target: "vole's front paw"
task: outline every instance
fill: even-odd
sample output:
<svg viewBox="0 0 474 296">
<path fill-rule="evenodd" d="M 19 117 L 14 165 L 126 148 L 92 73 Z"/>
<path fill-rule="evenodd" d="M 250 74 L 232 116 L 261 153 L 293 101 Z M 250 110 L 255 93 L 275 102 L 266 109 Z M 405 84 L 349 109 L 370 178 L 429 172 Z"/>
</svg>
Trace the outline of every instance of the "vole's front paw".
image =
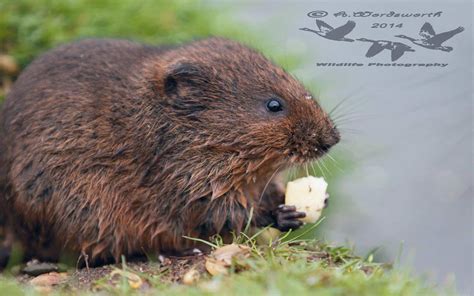
<svg viewBox="0 0 474 296">
<path fill-rule="evenodd" d="M 283 232 L 292 229 L 297 229 L 303 225 L 303 222 L 298 219 L 306 217 L 306 213 L 297 211 L 295 206 L 281 204 L 273 212 L 276 223 L 277 224 L 273 226 Z"/>
</svg>

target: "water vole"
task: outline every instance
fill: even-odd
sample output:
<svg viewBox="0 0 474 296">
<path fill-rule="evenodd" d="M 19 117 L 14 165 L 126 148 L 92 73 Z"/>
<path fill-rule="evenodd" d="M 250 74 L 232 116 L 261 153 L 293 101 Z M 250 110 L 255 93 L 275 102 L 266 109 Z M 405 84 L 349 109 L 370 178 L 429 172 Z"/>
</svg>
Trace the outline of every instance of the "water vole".
<svg viewBox="0 0 474 296">
<path fill-rule="evenodd" d="M 289 166 L 310 161 L 322 155 L 339 140 L 339 133 L 327 115 L 299 82 L 257 52 L 236 42 L 220 38 L 210 38 L 175 47 L 154 47 L 121 40 L 84 40 L 57 48 L 36 59 L 19 77 L 4 103 L 0 123 L 0 199 L 8 228 L 26 247 L 26 258 L 35 257 L 42 260 L 56 260 L 62 251 L 85 255 L 92 264 L 150 252 L 180 253 L 194 246 L 195 242 L 182 237 L 187 236 L 206 239 L 217 233 L 227 238 L 231 231 L 238 232 L 242 230 L 253 207 L 252 223 L 258 227 L 273 224 L 282 230 L 299 227 L 302 223 L 297 219 L 303 215 L 291 207 L 277 207 L 285 202 L 282 185 L 277 179 L 269 181 L 275 172 Z"/>
</svg>

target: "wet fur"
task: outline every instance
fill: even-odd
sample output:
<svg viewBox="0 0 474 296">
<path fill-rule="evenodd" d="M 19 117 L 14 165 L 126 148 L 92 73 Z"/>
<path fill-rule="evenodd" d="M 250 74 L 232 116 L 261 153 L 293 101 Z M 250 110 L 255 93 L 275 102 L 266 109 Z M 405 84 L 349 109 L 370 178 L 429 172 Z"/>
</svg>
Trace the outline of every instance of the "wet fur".
<svg viewBox="0 0 474 296">
<path fill-rule="evenodd" d="M 9 231 L 26 247 L 26 259 L 34 257 L 44 260 L 58 260 L 59 253 L 68 252 L 86 257 L 91 264 L 118 260 L 121 255 L 131 256 L 161 252 L 178 253 L 196 245 L 182 236 L 206 238 L 217 233 L 227 237 L 233 232 L 240 232 L 249 217 L 250 208 L 254 208 L 253 225 L 265 226 L 274 222 L 270 211 L 284 201 L 283 186 L 274 180 L 261 196 L 266 184 L 277 169 L 304 162 L 318 157 L 338 141 L 339 135 L 330 120 L 314 100 L 305 99 L 307 92 L 299 82 L 255 51 L 235 42 L 219 38 L 212 38 L 177 47 L 153 47 L 121 40 L 84 40 L 57 48 L 36 59 L 18 78 L 4 104 L 0 119 L 0 200 L 4 211 L 0 214 Z M 271 114 L 265 108 L 266 99 L 275 95 L 283 99 L 286 105 L 283 114 Z"/>
</svg>

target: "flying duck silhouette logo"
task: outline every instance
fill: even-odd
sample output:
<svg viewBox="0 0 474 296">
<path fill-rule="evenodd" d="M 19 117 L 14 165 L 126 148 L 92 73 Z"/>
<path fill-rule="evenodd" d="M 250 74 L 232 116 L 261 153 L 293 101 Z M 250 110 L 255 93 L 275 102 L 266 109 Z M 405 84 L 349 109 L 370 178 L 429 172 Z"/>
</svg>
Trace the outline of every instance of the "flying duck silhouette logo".
<svg viewBox="0 0 474 296">
<path fill-rule="evenodd" d="M 344 37 L 351 32 L 354 28 L 356 24 L 354 21 L 347 21 L 347 23 L 339 27 L 334 28 L 325 22 L 321 20 L 316 20 L 316 24 L 319 30 L 314 30 L 307 28 L 300 28 L 300 30 L 305 31 L 312 32 L 324 38 L 336 41 L 341 41 L 352 42 L 355 40 Z"/>
<path fill-rule="evenodd" d="M 367 58 L 371 58 L 386 50 L 391 52 L 391 61 L 393 62 L 398 60 L 407 52 L 415 52 L 415 49 L 404 43 L 395 41 L 383 40 L 374 40 L 366 38 L 359 38 L 355 39 L 347 38 L 346 36 L 353 31 L 356 25 L 354 21 L 349 20 L 345 24 L 335 28 L 323 21 L 318 19 L 316 23 L 318 30 L 314 30 L 306 27 L 298 29 L 300 30 L 314 33 L 323 38 L 335 41 L 340 41 L 351 42 L 355 41 L 368 42 L 372 43 L 365 55 Z M 434 50 L 439 50 L 449 52 L 453 50 L 453 48 L 449 46 L 444 46 L 441 44 L 450 39 L 455 35 L 465 30 L 462 26 L 452 30 L 436 34 L 431 24 L 426 21 L 421 28 L 419 34 L 422 37 L 417 39 L 403 35 L 395 35 L 395 37 L 407 39 L 415 45 Z"/>
<path fill-rule="evenodd" d="M 413 43 L 419 46 L 430 49 L 435 50 L 439 50 L 449 52 L 453 50 L 453 48 L 449 46 L 442 46 L 442 43 L 450 39 L 455 35 L 465 30 L 462 26 L 455 29 L 441 33 L 436 34 L 431 24 L 426 21 L 421 28 L 419 34 L 422 37 L 417 39 L 415 38 L 409 37 L 405 35 L 396 35 L 395 37 L 403 38 L 409 40 Z"/>
<path fill-rule="evenodd" d="M 409 46 L 405 44 L 400 42 L 396 42 L 385 40 L 373 40 L 365 38 L 359 38 L 358 41 L 369 42 L 373 43 L 366 53 L 366 57 L 370 58 L 378 54 L 386 49 L 391 51 L 391 61 L 395 61 L 399 59 L 406 52 L 412 52 L 416 51 Z"/>
</svg>

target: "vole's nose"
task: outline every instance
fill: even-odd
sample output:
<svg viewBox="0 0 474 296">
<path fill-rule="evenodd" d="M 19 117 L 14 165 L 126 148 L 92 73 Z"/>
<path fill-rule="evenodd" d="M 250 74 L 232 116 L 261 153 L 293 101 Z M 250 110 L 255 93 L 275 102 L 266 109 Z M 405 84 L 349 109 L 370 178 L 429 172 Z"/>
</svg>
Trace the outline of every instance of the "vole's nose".
<svg viewBox="0 0 474 296">
<path fill-rule="evenodd" d="M 329 151 L 330 148 L 337 144 L 340 140 L 340 134 L 338 130 L 334 127 L 327 133 L 322 142 L 320 145 L 320 149 L 322 149 L 324 153 L 325 152 Z"/>
</svg>

